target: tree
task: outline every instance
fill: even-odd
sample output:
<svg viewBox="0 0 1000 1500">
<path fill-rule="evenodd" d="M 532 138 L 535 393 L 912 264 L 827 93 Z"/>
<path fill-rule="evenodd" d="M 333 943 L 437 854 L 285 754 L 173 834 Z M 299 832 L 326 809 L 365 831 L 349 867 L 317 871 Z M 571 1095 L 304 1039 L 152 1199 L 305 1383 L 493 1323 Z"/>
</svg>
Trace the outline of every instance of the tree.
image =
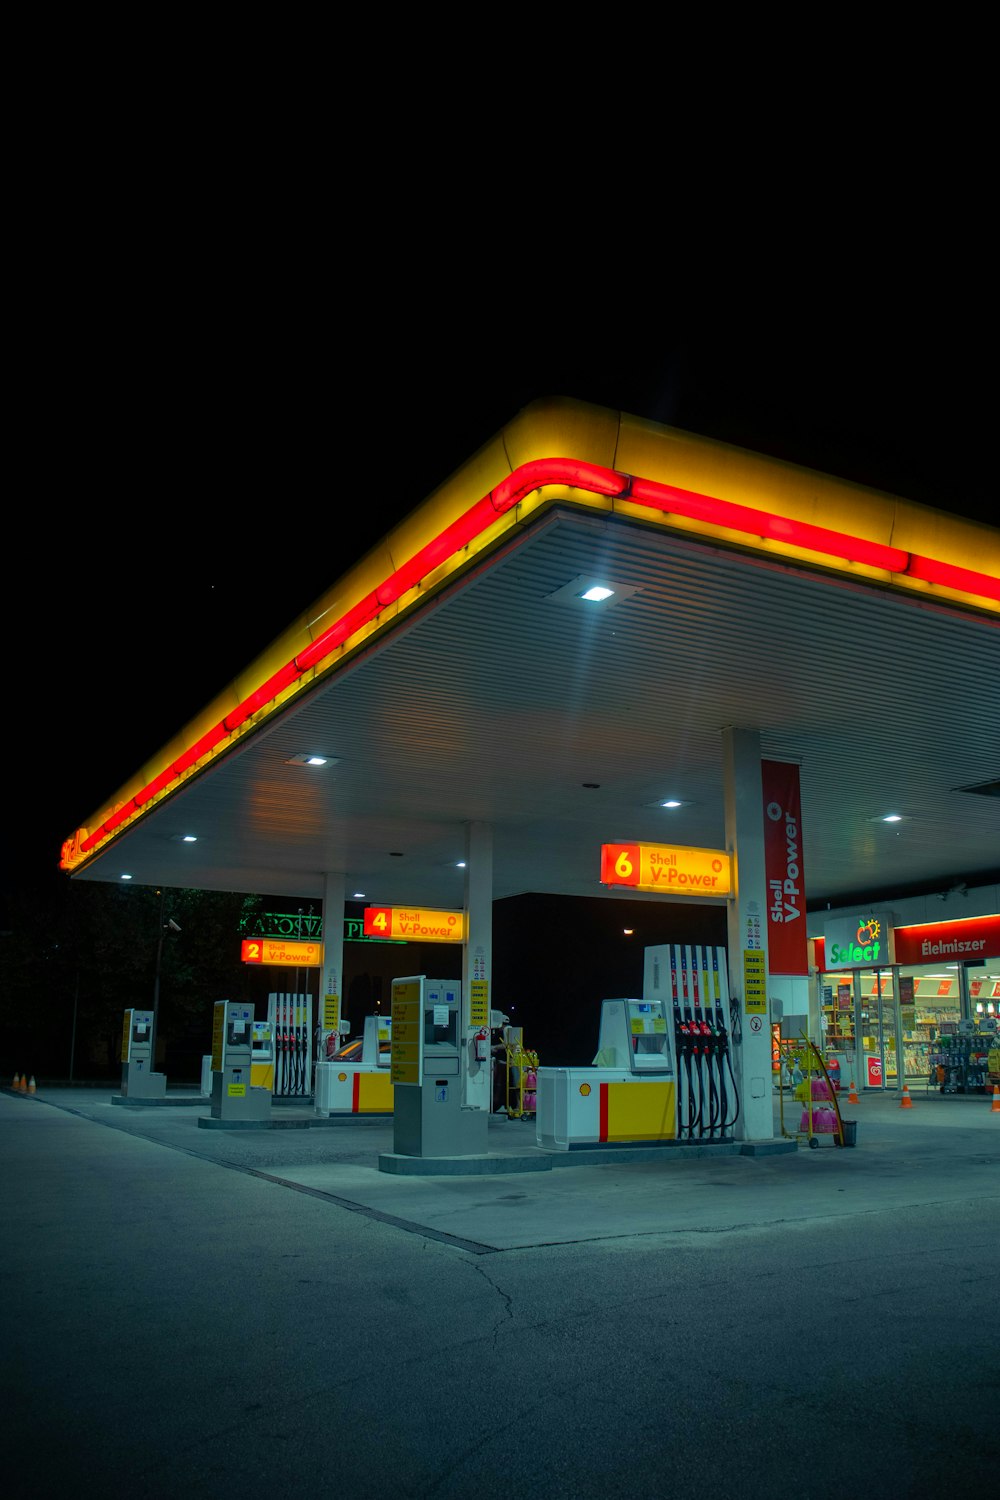
<svg viewBox="0 0 1000 1500">
<path fill-rule="evenodd" d="M 75 1080 L 118 1076 L 124 1011 L 152 1008 L 159 950 L 158 1064 L 186 1083 L 200 1078 L 200 1056 L 210 1048 L 214 1000 L 249 998 L 251 979 L 240 959 L 240 924 L 263 903 L 263 898 L 236 893 L 91 882 L 68 882 L 40 900 L 37 893 L 19 892 L 11 904 L 10 928 L 0 936 L 0 1067 L 51 1079 L 69 1079 L 71 1068 Z M 162 924 L 172 919 L 180 931 L 169 930 L 160 946 Z"/>
</svg>

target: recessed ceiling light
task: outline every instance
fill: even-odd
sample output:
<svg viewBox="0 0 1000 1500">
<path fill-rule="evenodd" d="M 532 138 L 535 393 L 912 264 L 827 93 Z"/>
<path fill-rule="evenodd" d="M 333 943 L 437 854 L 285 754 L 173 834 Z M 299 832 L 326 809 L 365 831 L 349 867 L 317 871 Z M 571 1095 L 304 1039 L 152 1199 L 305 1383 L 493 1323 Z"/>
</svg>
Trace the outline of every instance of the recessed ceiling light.
<svg viewBox="0 0 1000 1500">
<path fill-rule="evenodd" d="M 362 891 L 355 891 L 353 894 L 352 899 L 366 899 L 366 893 Z"/>
<path fill-rule="evenodd" d="M 288 758 L 285 763 L 295 765 L 306 765 L 316 767 L 321 767 L 327 765 L 335 765 L 339 763 L 338 759 L 313 753 L 302 753 Z"/>
<path fill-rule="evenodd" d="M 466 861 L 461 860 L 456 862 L 456 868 L 466 868 Z"/>
<path fill-rule="evenodd" d="M 651 807 L 674 810 L 692 805 L 692 801 L 673 798 L 660 798 L 646 805 Z"/>
<path fill-rule="evenodd" d="M 894 813 L 882 814 L 873 816 L 868 820 L 875 822 L 896 823 L 910 820 L 908 816 Z"/>
<path fill-rule="evenodd" d="M 123 880 L 130 880 L 133 878 L 131 874 L 124 873 L 119 877 Z"/>
<path fill-rule="evenodd" d="M 187 843 L 193 843 L 197 841 L 197 836 L 189 834 L 181 836 L 181 841 Z"/>
<path fill-rule="evenodd" d="M 598 605 L 613 609 L 639 591 L 638 586 L 625 584 L 617 580 L 593 574 L 582 574 L 546 596 L 549 601 L 586 608 Z"/>
</svg>

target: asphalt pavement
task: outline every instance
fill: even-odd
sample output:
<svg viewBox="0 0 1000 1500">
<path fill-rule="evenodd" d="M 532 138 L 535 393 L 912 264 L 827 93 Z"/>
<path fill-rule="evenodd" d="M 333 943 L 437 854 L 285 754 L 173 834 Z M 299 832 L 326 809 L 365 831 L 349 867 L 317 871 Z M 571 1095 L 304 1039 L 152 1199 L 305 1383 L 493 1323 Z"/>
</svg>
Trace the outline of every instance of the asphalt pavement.
<svg viewBox="0 0 1000 1500">
<path fill-rule="evenodd" d="M 217 1495 L 222 1486 L 253 1496 L 331 1486 L 342 1496 L 516 1496 L 700 1495 L 708 1484 L 742 1496 L 820 1496 L 887 1483 L 900 1500 L 996 1482 L 999 1456 L 996 1252 L 1000 1237 L 1000 1112 L 988 1097 L 915 1092 L 907 1110 L 894 1095 L 865 1095 L 842 1111 L 857 1122 L 857 1147 L 809 1146 L 794 1131 L 802 1108 L 775 1096 L 776 1154 L 564 1153 L 543 1168 L 401 1175 L 383 1169 L 394 1143 L 391 1118 L 319 1122 L 307 1104 L 274 1106 L 275 1130 L 227 1131 L 200 1127 L 210 1104 L 196 1094 L 163 1108 L 116 1104 L 112 1089 L 44 1088 L 32 1096 L 0 1090 L 0 1166 L 6 1210 L 0 1275 L 8 1324 L 2 1383 L 10 1496 L 106 1495 L 113 1486 L 137 1497 Z M 490 1117 L 489 1156 L 514 1163 L 539 1155 L 532 1122 Z"/>
</svg>

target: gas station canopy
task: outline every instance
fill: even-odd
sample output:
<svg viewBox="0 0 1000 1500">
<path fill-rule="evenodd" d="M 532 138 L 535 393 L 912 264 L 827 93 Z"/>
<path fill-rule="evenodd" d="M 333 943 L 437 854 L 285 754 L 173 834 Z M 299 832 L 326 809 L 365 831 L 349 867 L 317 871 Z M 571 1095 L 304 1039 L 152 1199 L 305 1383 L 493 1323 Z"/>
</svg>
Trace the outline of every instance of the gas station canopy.
<svg viewBox="0 0 1000 1500">
<path fill-rule="evenodd" d="M 322 898 L 326 873 L 343 873 L 347 897 L 448 909 L 462 907 L 464 827 L 481 822 L 492 828 L 494 900 L 527 893 L 621 897 L 632 892 L 600 884 L 601 845 L 622 841 L 724 849 L 723 731 L 730 726 L 759 732 L 762 757 L 799 765 L 808 906 L 1000 880 L 1000 530 L 602 407 L 556 397 L 525 408 L 353 568 L 64 843 L 62 867 L 78 879 Z"/>
</svg>

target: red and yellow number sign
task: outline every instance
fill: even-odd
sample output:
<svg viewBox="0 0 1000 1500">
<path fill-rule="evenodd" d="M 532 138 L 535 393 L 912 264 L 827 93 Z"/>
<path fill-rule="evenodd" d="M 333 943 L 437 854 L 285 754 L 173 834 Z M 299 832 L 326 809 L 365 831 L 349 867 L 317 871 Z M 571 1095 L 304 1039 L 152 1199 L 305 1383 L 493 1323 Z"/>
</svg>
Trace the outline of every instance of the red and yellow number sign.
<svg viewBox="0 0 1000 1500">
<path fill-rule="evenodd" d="M 375 937 L 401 939 L 406 941 L 460 943 L 465 940 L 465 920 L 463 912 L 457 911 L 384 907 L 370 907 L 364 909 L 364 935 Z"/>
<path fill-rule="evenodd" d="M 731 861 L 727 851 L 707 849 L 634 843 L 630 844 L 606 844 L 601 847 L 601 883 L 638 889 L 660 891 L 670 894 L 726 896 L 731 891 Z"/>
<path fill-rule="evenodd" d="M 287 940 L 277 937 L 263 937 L 243 940 L 241 944 L 241 958 L 242 962 L 268 965 L 309 967 L 320 966 L 322 962 L 322 944 L 317 942 L 304 942 Z"/>
</svg>

